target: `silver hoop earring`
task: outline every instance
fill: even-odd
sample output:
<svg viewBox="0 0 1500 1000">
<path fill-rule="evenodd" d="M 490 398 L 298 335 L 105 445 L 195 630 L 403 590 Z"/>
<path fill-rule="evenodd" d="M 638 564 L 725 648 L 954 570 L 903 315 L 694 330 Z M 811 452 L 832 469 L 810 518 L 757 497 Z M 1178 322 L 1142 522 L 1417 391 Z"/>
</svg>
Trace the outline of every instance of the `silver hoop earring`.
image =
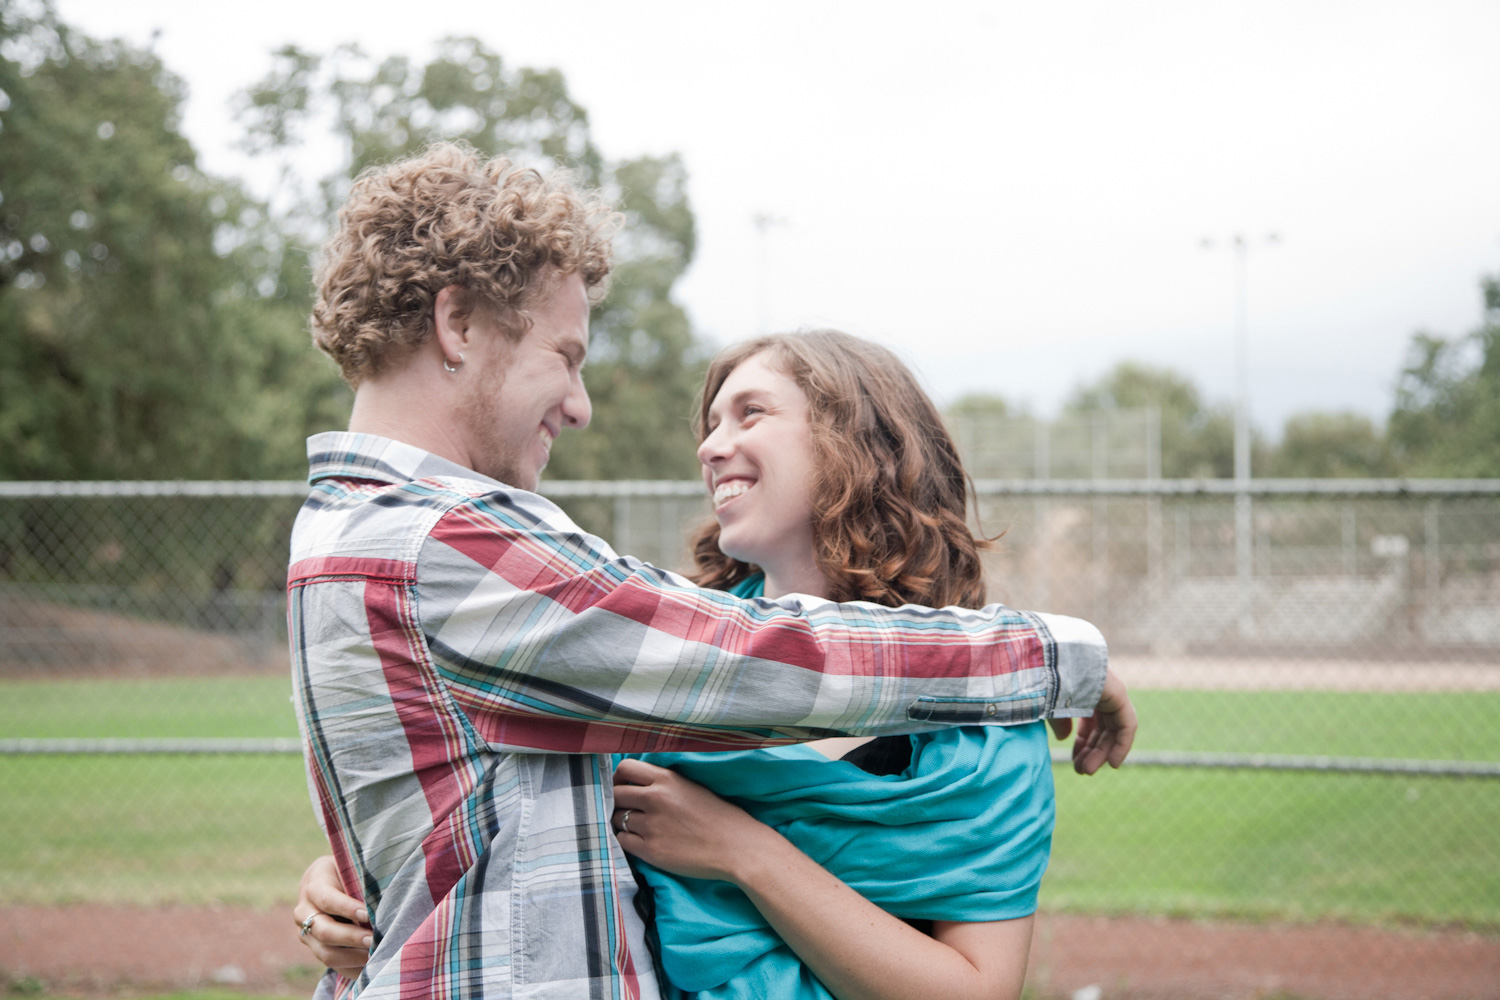
<svg viewBox="0 0 1500 1000">
<path fill-rule="evenodd" d="M 458 362 L 456 366 L 451 364 L 445 356 L 443 362 L 443 367 L 446 372 L 450 374 L 457 374 L 459 370 L 463 367 L 465 360 L 464 355 L 460 352 L 458 356 Z"/>
</svg>

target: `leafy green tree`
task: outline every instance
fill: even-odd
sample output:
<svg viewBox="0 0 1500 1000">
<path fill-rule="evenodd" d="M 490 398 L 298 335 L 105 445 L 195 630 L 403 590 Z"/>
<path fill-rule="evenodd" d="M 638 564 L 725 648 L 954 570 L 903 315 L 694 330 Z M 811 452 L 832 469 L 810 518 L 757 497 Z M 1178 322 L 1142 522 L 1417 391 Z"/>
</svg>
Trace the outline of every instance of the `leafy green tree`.
<svg viewBox="0 0 1500 1000">
<path fill-rule="evenodd" d="M 971 392 L 960 397 L 946 408 L 945 415 L 951 418 L 973 417 L 980 418 L 1016 417 L 1023 415 L 1014 411 L 1010 403 L 1003 397 L 996 394 L 983 392 Z"/>
<path fill-rule="evenodd" d="M 298 475 L 301 432 L 339 410 L 341 393 L 329 373 L 308 368 L 304 346 L 305 261 L 294 258 L 262 209 L 233 184 L 201 174 L 179 126 L 184 87 L 152 54 L 116 41 L 96 41 L 63 25 L 49 5 L 0 3 L 0 478 L 212 478 Z"/>
<path fill-rule="evenodd" d="M 1408 475 L 1446 477 L 1500 477 L 1500 276 L 1482 280 L 1483 314 L 1481 325 L 1466 336 L 1450 340 L 1423 333 L 1415 334 L 1398 386 L 1396 404 L 1387 430 L 1404 472 Z"/>
<path fill-rule="evenodd" d="M 696 238 L 694 220 L 686 195 L 686 173 L 676 155 L 660 158 L 637 158 L 614 166 L 611 180 L 626 220 L 611 291 L 592 316 L 590 357 L 584 374 L 595 412 L 590 430 L 560 437 L 549 466 L 549 475 L 559 478 L 695 478 L 699 471 L 691 419 L 706 367 L 708 351 L 694 333 L 684 310 L 669 296 L 693 255 Z"/>
<path fill-rule="evenodd" d="M 582 184 L 601 187 L 623 210 L 627 223 L 616 244 L 616 267 L 610 295 L 595 309 L 586 379 L 594 405 L 593 427 L 587 433 L 563 435 L 554 450 L 548 474 L 556 478 L 678 478 L 696 474 L 690 418 L 706 355 L 681 307 L 671 300 L 672 289 L 692 259 L 697 239 L 683 165 L 675 155 L 607 162 L 592 143 L 586 112 L 569 96 L 563 76 L 555 70 L 513 69 L 474 38 L 448 38 L 425 66 L 399 56 L 375 62 L 354 47 L 344 47 L 325 57 L 289 45 L 278 52 L 271 72 L 242 96 L 241 112 L 248 129 L 247 149 L 265 155 L 285 155 L 316 128 L 330 127 L 343 144 L 344 166 L 311 189 L 299 189 L 288 175 L 287 226 L 319 241 L 358 170 L 415 152 L 437 138 L 462 141 L 488 155 L 502 154 L 531 167 L 574 170 Z"/>
<path fill-rule="evenodd" d="M 1229 477 L 1233 475 L 1233 416 L 1229 408 L 1205 406 L 1195 385 L 1185 376 L 1172 370 L 1124 360 L 1095 383 L 1078 388 L 1065 406 L 1066 413 L 1083 414 L 1120 409 L 1157 408 L 1160 415 L 1162 476 L 1169 478 Z"/>
<path fill-rule="evenodd" d="M 1396 474 L 1396 466 L 1387 441 L 1368 417 L 1352 413 L 1327 413 L 1312 412 L 1295 415 L 1287 420 L 1280 445 L 1272 451 L 1265 465 L 1265 475 L 1286 478 L 1386 477 Z"/>
</svg>

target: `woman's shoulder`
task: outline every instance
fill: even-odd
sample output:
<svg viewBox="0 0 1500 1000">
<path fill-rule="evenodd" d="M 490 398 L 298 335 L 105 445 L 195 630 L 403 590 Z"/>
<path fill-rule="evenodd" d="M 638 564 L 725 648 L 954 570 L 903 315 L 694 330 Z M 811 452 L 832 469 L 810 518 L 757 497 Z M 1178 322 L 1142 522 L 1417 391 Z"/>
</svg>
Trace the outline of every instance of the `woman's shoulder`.
<svg viewBox="0 0 1500 1000">
<path fill-rule="evenodd" d="M 1050 778 L 1051 756 L 1046 723 L 1036 722 L 1012 726 L 964 726 L 915 735 L 909 738 L 915 765 L 912 772 L 933 777 L 971 776 L 968 780 L 994 784 L 1033 779 L 1045 770 Z"/>
</svg>

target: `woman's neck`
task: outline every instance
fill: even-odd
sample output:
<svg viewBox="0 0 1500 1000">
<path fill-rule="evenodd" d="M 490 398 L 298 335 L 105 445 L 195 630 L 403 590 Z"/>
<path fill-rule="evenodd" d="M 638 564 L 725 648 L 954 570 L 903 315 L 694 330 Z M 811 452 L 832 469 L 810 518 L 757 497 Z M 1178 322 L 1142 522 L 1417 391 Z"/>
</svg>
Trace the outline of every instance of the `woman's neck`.
<svg viewBox="0 0 1500 1000">
<path fill-rule="evenodd" d="M 774 599 L 790 593 L 799 593 L 817 597 L 828 598 L 832 591 L 830 583 L 812 561 L 803 564 L 775 566 L 761 566 L 766 578 L 763 587 L 764 596 Z M 838 760 L 853 749 L 870 741 L 874 737 L 832 737 L 809 742 L 805 745 L 832 760 Z"/>
</svg>

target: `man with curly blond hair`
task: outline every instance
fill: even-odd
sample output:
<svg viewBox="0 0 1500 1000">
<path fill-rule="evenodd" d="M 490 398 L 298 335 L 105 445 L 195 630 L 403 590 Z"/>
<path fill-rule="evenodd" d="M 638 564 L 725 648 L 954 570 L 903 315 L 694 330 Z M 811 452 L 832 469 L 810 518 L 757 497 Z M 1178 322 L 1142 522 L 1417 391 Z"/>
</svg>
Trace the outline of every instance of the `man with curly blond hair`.
<svg viewBox="0 0 1500 1000">
<path fill-rule="evenodd" d="M 656 997 L 659 993 L 631 872 L 612 832 L 611 752 L 728 749 L 830 735 L 910 732 L 917 717 L 951 724 L 1028 722 L 1044 716 L 1113 715 L 1117 764 L 1135 728 L 1127 699 L 1106 678 L 1104 642 L 1087 622 L 992 608 L 977 612 L 932 611 L 788 600 L 747 602 L 615 553 L 534 492 L 556 435 L 590 422 L 581 371 L 588 347 L 589 306 L 605 292 L 616 214 L 560 174 L 549 177 L 448 144 L 358 177 L 319 267 L 313 334 L 357 392 L 349 430 L 309 439 L 311 493 L 294 527 L 288 585 L 293 674 L 310 784 L 341 881 L 364 906 L 299 903 L 294 916 L 319 956 L 354 975 L 325 977 L 319 994 L 369 997 Z M 323 940 L 353 946 L 364 968 L 322 947 Z M 340 929 L 324 910 L 355 921 Z"/>
</svg>

